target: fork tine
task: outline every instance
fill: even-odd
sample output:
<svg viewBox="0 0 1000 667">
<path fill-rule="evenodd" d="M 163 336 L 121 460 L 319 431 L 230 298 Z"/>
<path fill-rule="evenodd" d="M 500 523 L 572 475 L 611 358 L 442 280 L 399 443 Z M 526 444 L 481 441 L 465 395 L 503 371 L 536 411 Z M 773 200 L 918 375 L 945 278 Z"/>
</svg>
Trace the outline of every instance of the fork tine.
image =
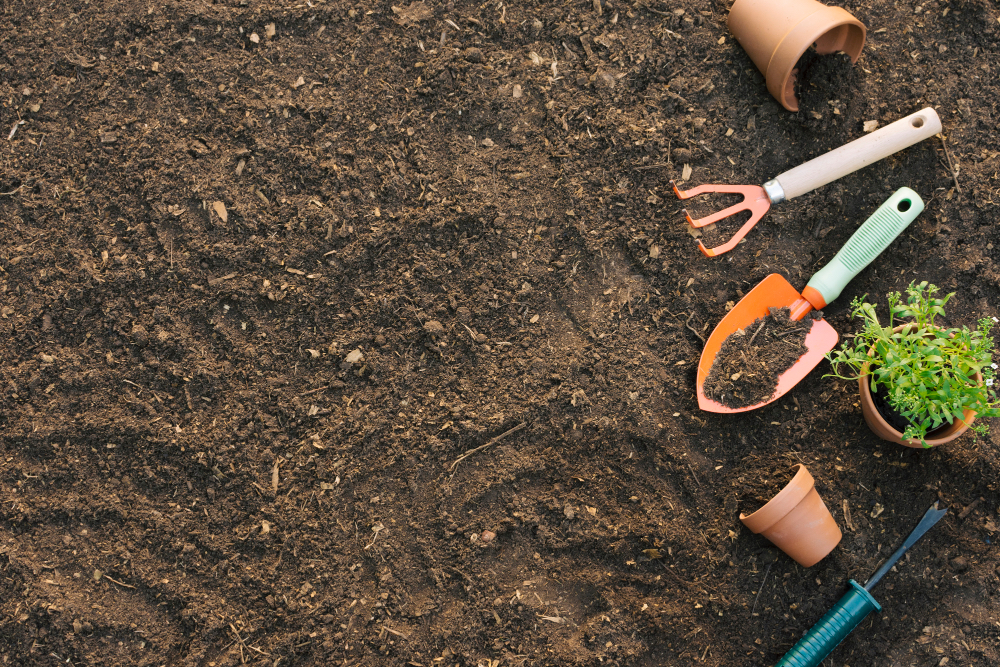
<svg viewBox="0 0 1000 667">
<path fill-rule="evenodd" d="M 722 254 L 731 250 L 741 241 L 752 228 L 763 216 L 767 210 L 766 208 L 758 212 L 751 209 L 752 213 L 751 217 L 736 233 L 730 240 L 718 246 L 712 248 L 708 248 L 699 240 L 699 248 L 706 257 L 713 257 Z"/>
<path fill-rule="evenodd" d="M 706 248 L 700 240 L 699 247 L 705 255 L 711 257 L 728 251 L 735 247 L 757 222 L 759 222 L 769 209 L 771 201 L 763 187 L 751 185 L 705 184 L 685 191 L 679 190 L 672 179 L 671 184 L 678 199 L 688 199 L 700 194 L 711 193 L 723 193 L 742 194 L 744 198 L 741 202 L 699 219 L 692 219 L 686 208 L 683 212 L 689 224 L 694 227 L 699 228 L 718 222 L 744 210 L 752 213 L 750 218 L 729 241 L 713 248 Z"/>
<path fill-rule="evenodd" d="M 688 223 L 697 228 L 703 227 L 712 224 L 744 210 L 750 211 L 754 213 L 753 203 L 744 201 L 707 216 L 697 219 L 692 219 L 687 210 L 685 208 L 683 212 L 687 217 Z"/>
</svg>

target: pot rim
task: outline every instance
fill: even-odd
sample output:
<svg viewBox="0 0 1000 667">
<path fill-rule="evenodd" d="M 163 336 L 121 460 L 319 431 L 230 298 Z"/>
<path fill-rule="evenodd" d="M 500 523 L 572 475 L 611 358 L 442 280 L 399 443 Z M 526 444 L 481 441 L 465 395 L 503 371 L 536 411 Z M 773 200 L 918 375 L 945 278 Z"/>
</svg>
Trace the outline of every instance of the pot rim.
<svg viewBox="0 0 1000 667">
<path fill-rule="evenodd" d="M 796 464 L 793 468 L 798 468 L 797 472 L 789 482 L 773 497 L 762 507 L 749 515 L 740 514 L 740 519 L 753 533 L 758 534 L 767 530 L 794 509 L 814 487 L 815 480 L 804 464 Z"/>
</svg>

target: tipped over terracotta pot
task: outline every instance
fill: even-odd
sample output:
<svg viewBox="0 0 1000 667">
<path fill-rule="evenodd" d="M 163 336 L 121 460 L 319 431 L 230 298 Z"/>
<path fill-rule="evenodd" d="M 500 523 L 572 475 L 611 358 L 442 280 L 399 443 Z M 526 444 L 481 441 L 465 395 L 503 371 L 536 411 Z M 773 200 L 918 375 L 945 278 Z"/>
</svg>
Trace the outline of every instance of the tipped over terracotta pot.
<svg viewBox="0 0 1000 667">
<path fill-rule="evenodd" d="M 740 520 L 753 532 L 764 536 L 803 567 L 810 567 L 829 554 L 842 538 L 842 533 L 815 488 L 814 479 L 804 465 L 797 465 L 798 469 L 792 480 L 763 507 L 750 515 L 740 514 Z"/>
<path fill-rule="evenodd" d="M 815 0 L 736 0 L 731 8 L 728 20 L 729 29 L 765 77 L 768 90 L 789 111 L 798 111 L 798 103 L 794 93 L 795 65 L 809 47 L 814 46 L 818 54 L 847 53 L 853 64 L 857 61 L 865 43 L 866 28 L 859 20 L 842 8 L 827 6 Z"/>
</svg>

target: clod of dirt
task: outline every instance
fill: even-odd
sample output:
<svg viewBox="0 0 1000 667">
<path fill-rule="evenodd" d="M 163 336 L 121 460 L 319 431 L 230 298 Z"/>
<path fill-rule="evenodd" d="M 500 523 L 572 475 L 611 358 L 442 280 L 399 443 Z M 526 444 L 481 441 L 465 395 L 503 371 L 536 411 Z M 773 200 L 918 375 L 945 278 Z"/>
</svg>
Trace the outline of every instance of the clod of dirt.
<svg viewBox="0 0 1000 667">
<path fill-rule="evenodd" d="M 424 329 L 428 332 L 434 334 L 442 334 L 445 330 L 443 326 L 439 321 L 435 320 L 430 320 L 424 324 Z"/>
<path fill-rule="evenodd" d="M 475 63 L 482 63 L 484 60 L 484 56 L 482 52 L 479 48 L 474 47 L 470 47 L 465 50 L 464 56 L 467 61 Z"/>
<path fill-rule="evenodd" d="M 748 326 L 730 335 L 722 345 L 705 382 L 704 389 L 706 396 L 733 409 L 756 404 L 765 401 L 771 397 L 776 389 L 779 377 L 799 359 L 806 350 L 804 340 L 811 328 L 812 319 L 804 321 L 790 321 L 788 308 L 772 308 L 770 315 L 756 320 Z M 822 315 L 813 311 L 813 319 Z"/>
</svg>

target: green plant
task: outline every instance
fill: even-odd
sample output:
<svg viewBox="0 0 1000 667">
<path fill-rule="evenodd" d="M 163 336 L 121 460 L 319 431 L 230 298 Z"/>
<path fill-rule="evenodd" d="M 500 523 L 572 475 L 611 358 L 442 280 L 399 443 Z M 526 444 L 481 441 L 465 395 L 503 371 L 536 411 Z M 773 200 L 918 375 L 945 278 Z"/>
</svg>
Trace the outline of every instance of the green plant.
<svg viewBox="0 0 1000 667">
<path fill-rule="evenodd" d="M 927 448 L 925 437 L 929 431 L 963 418 L 966 410 L 976 411 L 978 417 L 994 417 L 1000 415 L 1000 403 L 993 388 L 997 364 L 992 363 L 993 338 L 989 335 L 998 318 L 981 318 L 976 330 L 942 327 L 934 323 L 935 318 L 945 314 L 944 306 L 954 293 L 943 298 L 933 298 L 938 288 L 924 281 L 917 285 L 910 283 L 904 304 L 898 292 L 888 293 L 889 315 L 888 325 L 883 327 L 879 322 L 874 305 L 866 302 L 865 297 L 853 299 L 851 316 L 861 318 L 863 326 L 853 339 L 827 355 L 835 371 L 827 376 L 850 380 L 868 377 L 873 395 L 883 389 L 892 408 L 910 423 L 902 437 L 919 439 Z M 984 436 L 989 426 L 978 419 L 971 429 Z M 899 324 L 911 325 L 898 332 L 892 330 Z M 978 371 L 985 380 L 981 384 L 974 378 Z M 853 370 L 855 377 L 845 376 Z"/>
</svg>

